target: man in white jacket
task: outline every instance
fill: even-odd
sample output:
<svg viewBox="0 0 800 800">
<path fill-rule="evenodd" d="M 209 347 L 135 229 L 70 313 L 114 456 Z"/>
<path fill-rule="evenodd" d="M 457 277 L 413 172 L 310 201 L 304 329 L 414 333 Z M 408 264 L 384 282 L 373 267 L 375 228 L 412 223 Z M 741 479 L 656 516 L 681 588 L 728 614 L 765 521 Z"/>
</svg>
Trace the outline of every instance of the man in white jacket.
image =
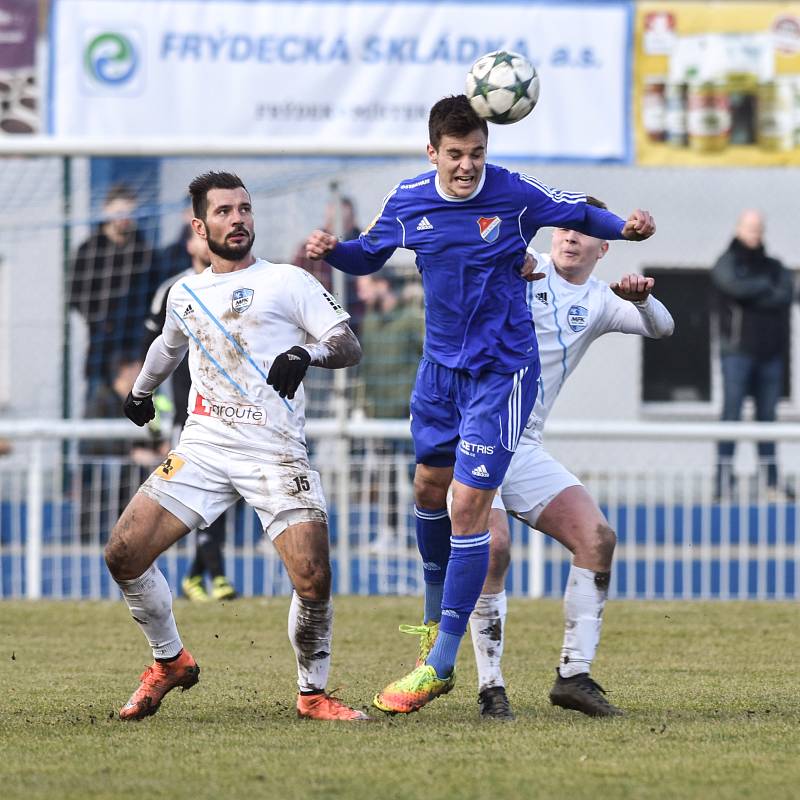
<svg viewBox="0 0 800 800">
<path fill-rule="evenodd" d="M 480 714 L 485 718 L 505 720 L 513 719 L 500 666 L 503 649 L 506 611 L 505 579 L 510 559 L 510 540 L 506 511 L 563 544 L 574 554 L 564 598 L 565 634 L 555 683 L 550 694 L 551 703 L 593 716 L 609 716 L 623 713 L 606 700 L 604 691 L 590 676 L 590 668 L 599 641 L 603 609 L 606 601 L 616 537 L 598 506 L 579 480 L 545 450 L 542 439 L 544 424 L 563 385 L 594 340 L 607 333 L 618 332 L 661 338 L 672 335 L 674 323 L 667 309 L 651 295 L 654 280 L 640 275 L 626 275 L 610 285 L 592 276 L 597 262 L 607 254 L 609 242 L 559 227 L 553 233 L 550 256 L 531 252 L 536 261 L 536 279 L 528 284 L 527 299 L 535 324 L 541 362 L 541 374 L 537 400 L 490 515 L 490 563 L 486 581 L 470 622 L 478 669 Z M 432 645 L 438 631 L 438 620 L 425 619 L 422 626 L 401 626 L 402 631 L 420 635 L 420 658 Z M 587 197 L 587 202 L 605 208 L 603 202 Z"/>
</svg>

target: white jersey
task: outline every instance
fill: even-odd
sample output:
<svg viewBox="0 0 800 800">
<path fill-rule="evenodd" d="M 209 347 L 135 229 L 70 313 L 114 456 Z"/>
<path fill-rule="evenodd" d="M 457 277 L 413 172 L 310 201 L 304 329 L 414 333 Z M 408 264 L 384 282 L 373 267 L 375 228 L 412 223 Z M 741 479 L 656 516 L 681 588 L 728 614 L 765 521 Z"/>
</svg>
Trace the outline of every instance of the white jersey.
<svg viewBox="0 0 800 800">
<path fill-rule="evenodd" d="M 557 272 L 549 255 L 534 252 L 537 262 L 536 271 L 546 273 L 544 278 L 527 285 L 527 300 L 535 325 L 541 365 L 541 373 L 536 402 L 522 438 L 540 439 L 544 424 L 566 380 L 578 364 L 593 341 L 602 335 L 611 332 L 637 334 L 657 338 L 671 333 L 673 326 L 672 317 L 664 306 L 652 296 L 640 304 L 620 299 L 606 283 L 591 275 L 585 284 L 578 285 L 567 282 Z"/>
<path fill-rule="evenodd" d="M 210 269 L 177 280 L 169 292 L 163 335 L 165 347 L 173 349 L 188 343 L 192 387 L 189 395 L 188 416 L 180 444 L 205 443 L 285 460 L 306 457 L 304 430 L 304 391 L 302 383 L 292 400 L 282 399 L 265 381 L 274 357 L 292 347 L 319 339 L 334 327 L 349 319 L 349 315 L 312 275 L 296 266 L 271 263 L 260 259 L 246 269 L 225 273 L 215 273 Z"/>
</svg>

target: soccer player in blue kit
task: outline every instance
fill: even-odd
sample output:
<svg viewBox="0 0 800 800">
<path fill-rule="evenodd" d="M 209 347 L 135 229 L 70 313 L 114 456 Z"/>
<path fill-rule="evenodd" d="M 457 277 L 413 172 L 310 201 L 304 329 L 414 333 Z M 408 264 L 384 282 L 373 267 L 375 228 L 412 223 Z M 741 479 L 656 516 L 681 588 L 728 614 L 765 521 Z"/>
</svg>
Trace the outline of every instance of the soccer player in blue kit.
<svg viewBox="0 0 800 800">
<path fill-rule="evenodd" d="M 314 231 L 307 240 L 306 253 L 352 275 L 378 271 L 398 247 L 414 250 L 425 293 L 426 327 L 424 350 L 411 400 L 411 429 L 417 463 L 414 482 L 417 537 L 425 579 L 425 624 L 441 621 L 437 638 L 424 663 L 377 694 L 372 704 L 388 713 L 411 713 L 454 687 L 456 655 L 487 573 L 489 554 L 488 516 L 496 488 L 500 485 L 535 401 L 540 368 L 534 327 L 526 302 L 526 283 L 521 274 L 526 247 L 541 226 L 571 228 L 602 239 L 644 240 L 656 232 L 651 214 L 637 209 L 626 221 L 603 209 L 587 205 L 584 194 L 554 190 L 534 178 L 486 163 L 488 124 L 474 112 L 464 94 L 439 100 L 430 110 L 427 154 L 435 169 L 399 184 L 387 196 L 377 217 L 358 239 L 344 243 L 325 231 Z M 447 490 L 452 482 L 453 498 L 449 517 L 446 506 Z"/>
</svg>

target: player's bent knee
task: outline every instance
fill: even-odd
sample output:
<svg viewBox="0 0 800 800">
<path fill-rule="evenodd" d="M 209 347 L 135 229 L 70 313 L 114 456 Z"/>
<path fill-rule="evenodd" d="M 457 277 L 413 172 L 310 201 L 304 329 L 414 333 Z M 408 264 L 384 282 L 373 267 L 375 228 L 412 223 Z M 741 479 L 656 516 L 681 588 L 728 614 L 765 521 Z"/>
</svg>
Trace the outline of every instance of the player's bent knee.
<svg viewBox="0 0 800 800">
<path fill-rule="evenodd" d="M 444 508 L 446 504 L 447 498 L 448 483 L 431 479 L 417 474 L 414 479 L 414 495 L 417 506 L 426 509 L 437 509 Z"/>
<path fill-rule="evenodd" d="M 117 580 L 123 580 L 138 576 L 136 575 L 129 575 L 131 568 L 131 554 L 124 539 L 123 539 L 112 532 L 112 536 L 104 549 L 104 558 L 108 569 L 113 578 Z"/>
<path fill-rule="evenodd" d="M 600 561 L 609 565 L 612 561 L 617 539 L 615 532 L 609 525 L 604 523 L 598 525 L 595 531 L 595 549 L 597 556 Z"/>
<path fill-rule="evenodd" d="M 330 563 L 326 560 L 309 560 L 295 571 L 293 578 L 295 591 L 302 597 L 314 600 L 320 600 L 327 599 L 330 595 L 332 581 Z"/>
</svg>

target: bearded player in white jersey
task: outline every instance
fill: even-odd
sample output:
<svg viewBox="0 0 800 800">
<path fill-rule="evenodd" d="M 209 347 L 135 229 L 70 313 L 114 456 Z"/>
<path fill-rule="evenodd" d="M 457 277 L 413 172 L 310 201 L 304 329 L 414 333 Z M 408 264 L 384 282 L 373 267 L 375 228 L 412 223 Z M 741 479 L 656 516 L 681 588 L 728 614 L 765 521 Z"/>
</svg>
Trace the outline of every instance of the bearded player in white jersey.
<svg viewBox="0 0 800 800">
<path fill-rule="evenodd" d="M 606 333 L 617 332 L 660 338 L 671 336 L 675 324 L 667 309 L 651 294 L 655 280 L 632 273 L 609 285 L 592 275 L 597 262 L 607 254 L 609 242 L 567 229 L 557 227 L 553 232 L 550 256 L 533 253 L 536 273 L 527 288 L 527 300 L 535 325 L 541 362 L 541 374 L 536 402 L 490 514 L 490 564 L 483 590 L 469 621 L 478 670 L 480 711 L 483 718 L 503 720 L 514 719 L 501 670 L 506 614 L 505 578 L 510 560 L 510 538 L 506 511 L 537 530 L 552 537 L 569 549 L 573 556 L 564 597 L 565 629 L 560 661 L 550 699 L 553 704 L 594 716 L 613 716 L 623 713 L 608 701 L 602 688 L 590 676 L 590 668 L 598 645 L 616 537 L 604 515 L 580 481 L 546 451 L 542 439 L 544 424 L 562 387 L 593 341 Z M 420 653 L 429 649 L 438 632 L 436 622 L 420 626 L 400 626 L 404 632 L 420 634 Z M 604 208 L 603 202 L 587 196 L 587 203 Z"/>
<path fill-rule="evenodd" d="M 148 350 L 144 365 L 124 405 L 125 415 L 141 426 L 154 416 L 152 393 L 182 360 L 188 348 L 192 382 L 185 428 L 176 448 L 144 483 L 115 525 L 105 551 L 106 562 L 135 620 L 149 641 L 155 661 L 140 677 L 140 685 L 118 714 L 121 720 L 139 720 L 156 712 L 165 694 L 176 687 L 187 690 L 198 682 L 199 666 L 182 642 L 175 623 L 169 586 L 154 562 L 158 556 L 189 531 L 209 525 L 241 497 L 254 508 L 287 569 L 294 589 L 289 612 L 289 636 L 297 658 L 298 685 L 297 710 L 300 717 L 330 720 L 363 720 L 368 718 L 325 692 L 329 672 L 332 628 L 331 579 L 326 508 L 318 474 L 310 468 L 304 436 L 304 390 L 301 382 L 309 365 L 335 369 L 359 363 L 361 347 L 347 324 L 349 316 L 310 274 L 292 265 L 270 263 L 253 257 L 254 223 L 250 196 L 240 179 L 233 174 L 209 172 L 194 179 L 189 188 L 193 205 L 192 228 L 209 244 L 211 268 L 178 280 L 170 291 L 164 329 Z"/>
</svg>

